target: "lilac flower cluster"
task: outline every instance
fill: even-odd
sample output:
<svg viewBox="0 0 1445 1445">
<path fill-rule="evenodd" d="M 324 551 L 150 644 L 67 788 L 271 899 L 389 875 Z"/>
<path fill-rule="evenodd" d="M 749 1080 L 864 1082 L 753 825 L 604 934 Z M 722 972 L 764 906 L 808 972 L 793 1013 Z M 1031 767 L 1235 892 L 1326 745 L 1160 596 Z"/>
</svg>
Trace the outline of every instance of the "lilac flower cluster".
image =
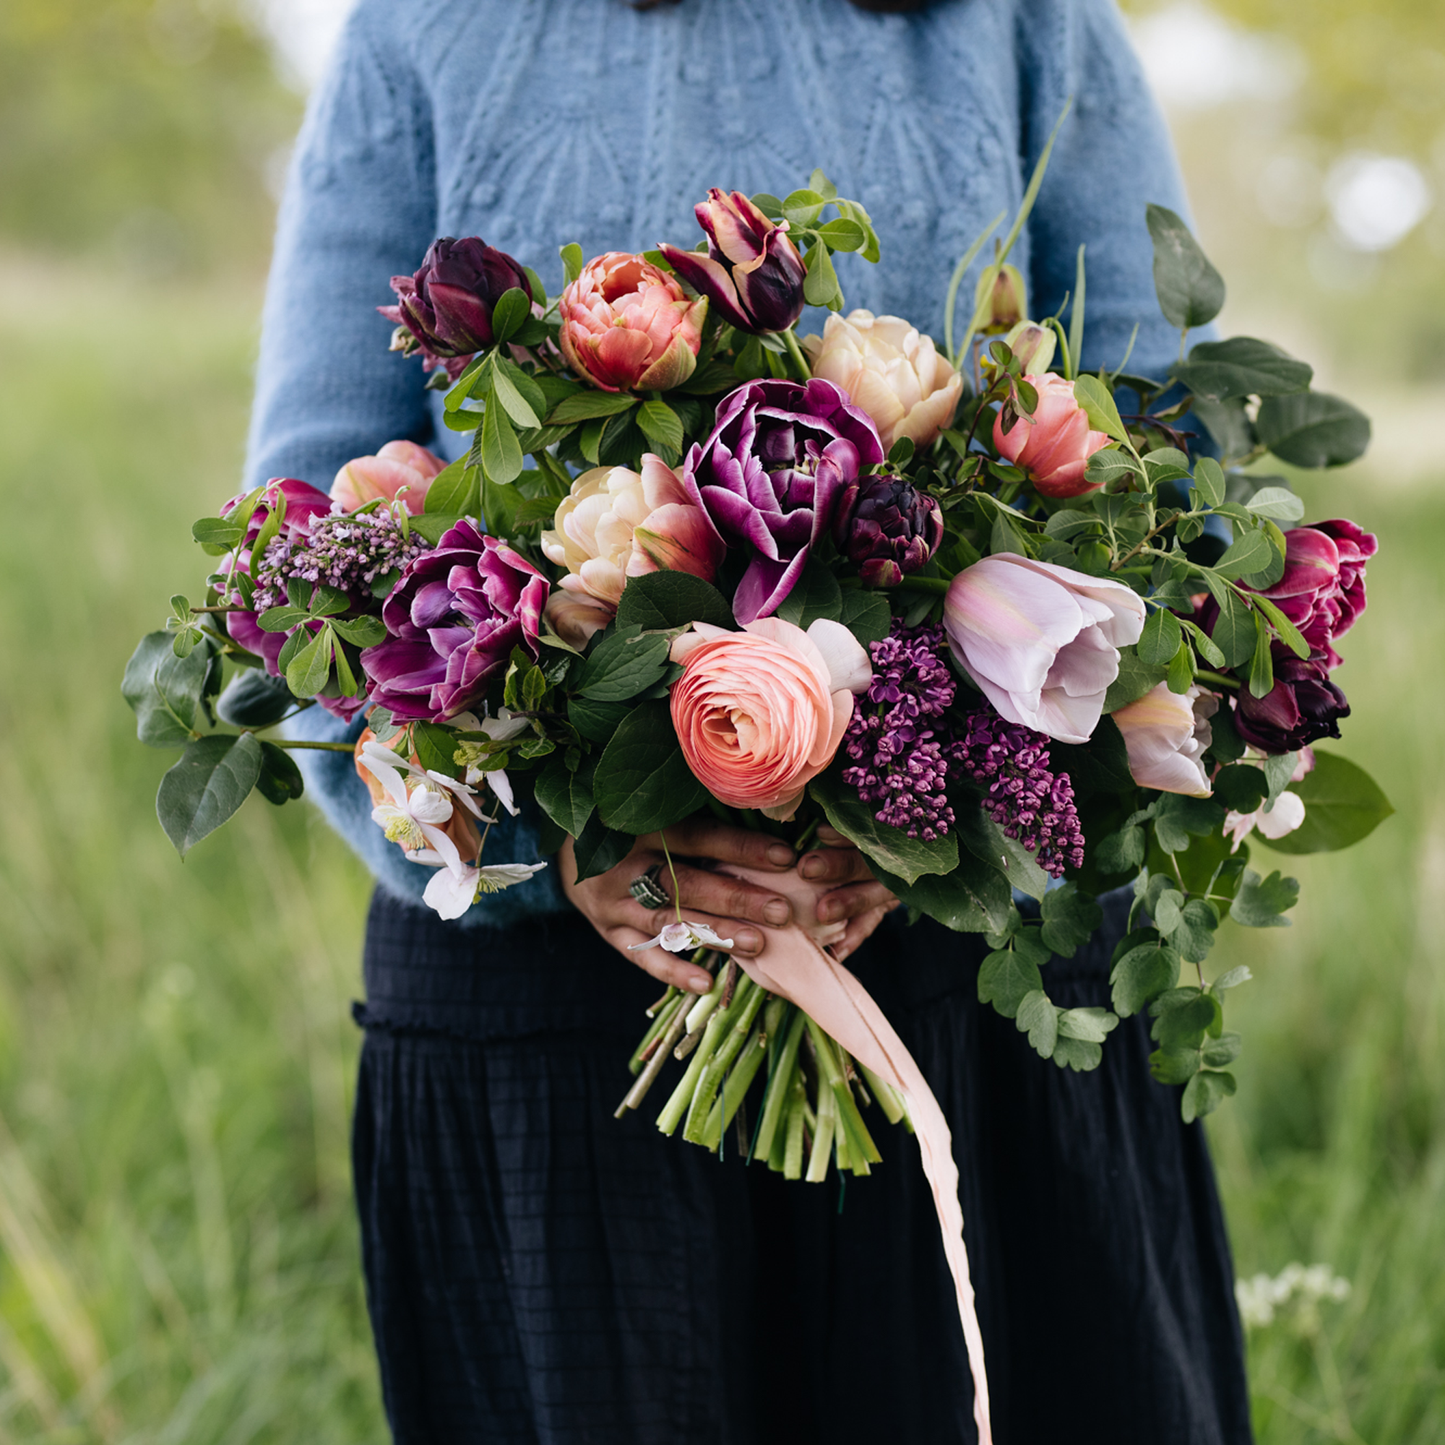
<svg viewBox="0 0 1445 1445">
<path fill-rule="evenodd" d="M 851 764 L 842 775 L 865 802 L 876 806 L 876 819 L 929 842 L 945 835 L 957 820 L 946 794 L 951 766 L 987 788 L 983 809 L 1009 835 L 1037 854 L 1041 866 L 1054 877 L 1082 864 L 1084 840 L 1068 776 L 1050 769 L 1048 736 L 1003 720 L 986 702 L 951 721 L 944 717 L 954 702 L 958 686 L 947 664 L 947 642 L 941 626 L 903 628 L 896 620 L 889 637 L 870 644 L 874 675 L 865 697 L 859 700 L 843 742 Z"/>
<path fill-rule="evenodd" d="M 1084 859 L 1084 838 L 1076 809 L 1072 784 L 1066 773 L 1054 773 L 1049 766 L 1049 740 L 1046 735 L 1004 720 L 987 703 L 964 716 L 965 731 L 949 748 L 950 761 L 956 761 L 972 779 L 989 787 L 982 807 L 1005 833 L 1036 853 L 1039 863 L 1051 876 L 1060 877 L 1068 866 L 1081 867 Z"/>
<path fill-rule="evenodd" d="M 946 835 L 956 818 L 945 794 L 948 777 L 947 737 L 933 726 L 955 699 L 956 683 L 946 662 L 947 642 L 939 625 L 907 629 L 895 621 L 890 637 L 869 644 L 874 676 L 865 696 L 856 706 L 843 743 L 855 766 L 846 768 L 842 777 L 867 803 L 878 804 L 877 819 L 929 842 Z"/>
<path fill-rule="evenodd" d="M 281 535 L 271 541 L 256 572 L 254 606 L 257 613 L 286 602 L 286 581 L 293 579 L 334 587 L 358 597 L 369 597 L 372 581 L 400 568 L 430 546 L 414 529 L 404 536 L 392 512 L 384 507 L 372 512 L 315 516 L 304 540 L 288 541 Z"/>
</svg>

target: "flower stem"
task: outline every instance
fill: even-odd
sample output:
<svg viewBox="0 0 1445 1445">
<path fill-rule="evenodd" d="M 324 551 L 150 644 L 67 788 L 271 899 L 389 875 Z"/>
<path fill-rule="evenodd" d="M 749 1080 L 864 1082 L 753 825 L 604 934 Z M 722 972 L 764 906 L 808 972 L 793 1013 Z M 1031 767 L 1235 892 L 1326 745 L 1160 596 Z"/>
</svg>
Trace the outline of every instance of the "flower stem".
<svg viewBox="0 0 1445 1445">
<path fill-rule="evenodd" d="M 629 1111 L 638 1108 L 652 1087 L 684 1026 L 687 1012 L 680 1001 L 667 1030 L 646 1066 L 615 1112 L 615 1118 L 621 1118 Z"/>
<path fill-rule="evenodd" d="M 811 369 L 800 347 L 794 330 L 790 327 L 779 333 L 788 351 L 799 381 L 806 382 L 812 378 Z"/>
<path fill-rule="evenodd" d="M 763 1028 L 755 1028 L 724 1085 L 720 1099 L 713 1106 L 703 1132 L 703 1145 L 711 1150 L 717 1147 L 725 1130 L 732 1121 L 766 1054 L 767 1040 Z"/>
<path fill-rule="evenodd" d="M 800 1008 L 795 1012 L 787 1033 L 781 1041 L 778 1055 L 770 1070 L 769 1083 L 754 1152 L 765 1159 L 771 1156 L 775 1136 L 784 1113 L 784 1108 L 789 1102 L 799 1047 L 807 1019 Z"/>
<path fill-rule="evenodd" d="M 694 1052 L 684 1075 L 658 1117 L 657 1126 L 660 1131 L 669 1136 L 675 1132 L 695 1092 L 698 1082 L 716 1050 L 725 1020 L 722 1014 L 714 1014 L 707 1024 L 700 1043 Z"/>
<path fill-rule="evenodd" d="M 935 577 L 905 576 L 895 586 L 895 590 L 908 590 L 943 594 L 947 592 L 952 579 Z"/>
<path fill-rule="evenodd" d="M 1203 669 L 1197 669 L 1195 674 L 1196 678 L 1218 685 L 1237 690 L 1242 686 L 1237 679 L 1227 677 L 1215 672 Z"/>
<path fill-rule="evenodd" d="M 354 745 L 349 743 L 334 743 L 318 741 L 292 740 L 279 739 L 266 739 L 278 747 L 289 750 L 300 749 L 338 751 L 348 753 L 355 752 Z"/>
</svg>

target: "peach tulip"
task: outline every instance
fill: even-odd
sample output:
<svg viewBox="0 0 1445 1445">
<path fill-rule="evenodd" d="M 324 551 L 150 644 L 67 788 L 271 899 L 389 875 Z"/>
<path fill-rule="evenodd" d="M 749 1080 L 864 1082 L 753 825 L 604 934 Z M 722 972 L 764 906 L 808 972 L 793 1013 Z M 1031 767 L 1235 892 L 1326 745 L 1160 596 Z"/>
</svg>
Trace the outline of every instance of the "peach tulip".
<svg viewBox="0 0 1445 1445">
<path fill-rule="evenodd" d="M 761 809 L 769 816 L 784 820 L 793 817 L 807 783 L 829 766 L 854 710 L 854 695 L 866 689 L 872 677 L 867 654 L 848 629 L 829 619 L 816 620 L 807 631 L 775 617 L 753 621 L 737 633 L 699 622 L 673 642 L 671 657 L 685 669 L 671 691 L 671 715 L 690 769 L 719 800 L 733 807 Z"/>
</svg>

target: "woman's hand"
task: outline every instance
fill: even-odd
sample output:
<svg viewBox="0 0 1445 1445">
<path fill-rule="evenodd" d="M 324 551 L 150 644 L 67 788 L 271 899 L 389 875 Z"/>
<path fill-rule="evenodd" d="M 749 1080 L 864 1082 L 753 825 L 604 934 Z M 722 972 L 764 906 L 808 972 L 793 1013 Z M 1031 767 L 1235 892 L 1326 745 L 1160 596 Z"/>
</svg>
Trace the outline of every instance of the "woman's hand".
<svg viewBox="0 0 1445 1445">
<path fill-rule="evenodd" d="M 681 906 L 688 921 L 704 924 L 733 941 L 733 952 L 741 957 L 757 957 L 766 945 L 764 927 L 782 927 L 794 921 L 792 905 L 781 894 L 726 874 L 688 865 L 691 858 L 741 866 L 764 873 L 786 874 L 797 862 L 799 874 L 816 888 L 815 919 L 819 922 L 848 921 L 848 933 L 835 950 L 840 959 L 857 947 L 898 900 L 874 880 L 861 854 L 832 829 L 819 829 L 820 847 L 797 859 L 792 849 L 772 837 L 700 817 L 666 830 Z M 564 893 L 609 944 L 662 982 L 705 994 L 713 978 L 687 958 L 656 948 L 631 952 L 629 946 L 649 940 L 676 918 L 675 906 L 651 909 L 630 896 L 629 885 L 640 874 L 660 863 L 659 885 L 669 894 L 674 890 L 658 835 L 643 837 L 626 860 L 607 872 L 577 884 L 574 848 L 570 838 L 558 855 Z"/>
</svg>

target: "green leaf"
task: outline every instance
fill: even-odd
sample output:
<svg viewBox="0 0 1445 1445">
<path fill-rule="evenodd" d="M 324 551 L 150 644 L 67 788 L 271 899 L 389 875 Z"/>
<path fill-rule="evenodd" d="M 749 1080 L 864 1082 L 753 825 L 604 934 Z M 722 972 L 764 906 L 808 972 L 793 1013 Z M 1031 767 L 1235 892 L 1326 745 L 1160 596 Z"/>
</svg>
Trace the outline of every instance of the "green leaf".
<svg viewBox="0 0 1445 1445">
<path fill-rule="evenodd" d="M 1160 921 L 1161 932 L 1165 932 L 1172 946 L 1189 962 L 1200 963 L 1207 957 L 1213 945 L 1215 931 L 1219 922 L 1218 915 L 1209 903 L 1201 899 L 1190 899 L 1178 910 L 1172 927 L 1168 928 Z"/>
<path fill-rule="evenodd" d="M 1181 957 L 1173 948 L 1155 943 L 1145 943 L 1130 949 L 1115 963 L 1111 972 L 1111 999 L 1114 1010 L 1120 1017 L 1128 1017 L 1140 1011 L 1153 999 L 1176 984 L 1181 969 Z"/>
<path fill-rule="evenodd" d="M 1185 1089 L 1181 1102 L 1181 1118 L 1187 1124 L 1214 1111 L 1225 1099 L 1236 1092 L 1236 1080 L 1231 1073 L 1202 1070 L 1191 1079 Z"/>
<path fill-rule="evenodd" d="M 1290 921 L 1282 916 L 1284 912 L 1293 907 L 1298 899 L 1299 885 L 1296 879 L 1284 877 L 1276 870 L 1263 879 L 1254 870 L 1246 869 L 1238 891 L 1231 905 L 1230 918 L 1246 927 L 1290 927 Z"/>
<path fill-rule="evenodd" d="M 1042 1058 L 1051 1058 L 1059 1035 L 1059 1011 L 1041 990 L 1035 990 L 1026 995 L 1018 1005 L 1016 1013 L 1016 1026 L 1021 1033 L 1027 1033 L 1029 1043 Z"/>
<path fill-rule="evenodd" d="M 456 777 L 458 770 L 455 756 L 458 742 L 448 729 L 432 723 L 418 722 L 411 726 L 411 745 L 419 765 L 426 770 L 438 772 L 449 777 Z"/>
<path fill-rule="evenodd" d="M 438 543 L 441 537 L 462 519 L 458 514 L 426 512 L 410 519 L 410 528 L 434 545 Z M 478 496 L 471 515 L 474 517 L 480 514 L 480 501 Z M 474 470 L 473 475 L 474 481 L 479 474 Z"/>
<path fill-rule="evenodd" d="M 1275 557 L 1275 552 L 1268 538 L 1262 531 L 1252 530 L 1246 532 L 1230 546 L 1214 565 L 1214 570 L 1222 577 L 1233 580 L 1259 572 L 1268 567 Z"/>
<path fill-rule="evenodd" d="M 300 770 L 287 751 L 270 742 L 260 740 L 261 764 L 255 786 L 267 801 L 277 806 L 300 798 L 304 792 L 304 782 Z"/>
<path fill-rule="evenodd" d="M 1171 210 L 1152 204 L 1147 207 L 1146 218 L 1154 248 L 1153 271 L 1156 293 L 1164 316 L 1177 329 L 1190 329 L 1205 325 L 1217 315 L 1225 300 L 1225 286 L 1222 278 L 1209 261 L 1181 218 Z"/>
<path fill-rule="evenodd" d="M 796 227 L 807 227 L 813 225 L 827 202 L 827 198 L 815 190 L 803 188 L 794 191 L 784 198 L 781 204 L 783 217 Z"/>
<path fill-rule="evenodd" d="M 434 478 L 427 492 L 423 506 L 425 514 L 441 514 L 453 518 L 463 514 L 476 515 L 480 513 L 479 470 L 474 466 L 468 468 L 464 458 L 450 464 Z M 419 518 L 413 517 L 410 522 L 411 526 L 419 529 Z"/>
<path fill-rule="evenodd" d="M 1209 507 L 1218 507 L 1225 500 L 1227 485 L 1223 471 L 1218 462 L 1208 456 L 1200 459 L 1196 464 L 1194 476 L 1194 485 L 1201 498 Z"/>
<path fill-rule="evenodd" d="M 333 619 L 331 624 L 335 632 L 352 645 L 363 649 L 375 646 L 384 641 L 387 635 L 386 627 L 379 617 L 368 616 L 351 619 Z"/>
<path fill-rule="evenodd" d="M 237 672 L 216 702 L 216 714 L 222 722 L 237 728 L 263 728 L 276 724 L 293 707 L 296 701 L 283 679 L 272 677 L 260 668 L 246 668 Z"/>
<path fill-rule="evenodd" d="M 1183 1047 L 1199 1048 L 1205 1033 L 1215 1021 L 1219 1005 L 1215 997 L 1195 987 L 1172 989 L 1154 1001 L 1149 1010 L 1155 1019 L 1150 1035 L 1164 1048 Z"/>
<path fill-rule="evenodd" d="M 1221 1033 L 1217 1039 L 1206 1040 L 1201 1052 L 1203 1065 L 1215 1069 L 1222 1069 L 1234 1061 L 1239 1055 L 1242 1049 L 1242 1037 L 1237 1033 Z"/>
<path fill-rule="evenodd" d="M 510 419 L 501 405 L 488 404 L 481 432 L 481 452 L 483 467 L 489 481 L 500 484 L 508 484 L 521 474 L 524 464 L 524 457 Z"/>
<path fill-rule="evenodd" d="M 641 430 L 667 463 L 672 464 L 681 454 L 684 438 L 684 428 L 681 418 L 668 404 L 660 400 L 651 400 L 642 403 L 636 418 Z"/>
<path fill-rule="evenodd" d="M 249 555 L 250 563 L 249 567 L 250 575 L 254 578 L 271 540 L 277 536 L 286 514 L 287 504 L 284 491 L 278 488 L 275 493 L 275 505 L 270 507 L 254 541 Z"/>
<path fill-rule="evenodd" d="M 1264 801 L 1267 791 L 1265 776 L 1259 767 L 1235 764 L 1221 769 L 1214 779 L 1213 799 L 1230 810 L 1243 814 L 1254 812 Z"/>
<path fill-rule="evenodd" d="M 577 868 L 577 881 L 581 882 L 608 871 L 626 858 L 632 852 L 637 839 L 629 833 L 607 828 L 595 812 L 575 842 L 575 856 Z"/>
<path fill-rule="evenodd" d="M 157 795 L 157 812 L 161 825 L 181 856 L 234 815 L 256 783 L 262 766 L 262 749 L 254 734 L 243 733 L 238 736 L 212 735 L 191 743 L 179 761 L 163 776 Z"/>
<path fill-rule="evenodd" d="M 891 623 L 891 613 L 887 598 L 881 592 L 850 588 L 843 590 L 839 619 L 863 646 L 888 636 Z"/>
<path fill-rule="evenodd" d="M 329 625 L 323 625 L 316 634 L 295 653 L 288 663 L 285 674 L 287 685 L 298 698 L 310 698 L 316 696 L 325 686 L 330 675 L 334 644 L 334 637 Z"/>
<path fill-rule="evenodd" d="M 793 589 L 776 610 L 776 616 L 805 630 L 814 621 L 825 618 L 836 619 L 842 607 L 841 590 L 837 579 L 825 565 L 809 556 Z"/>
<path fill-rule="evenodd" d="M 584 254 L 580 246 L 576 242 L 566 244 L 559 248 L 559 255 L 564 264 L 566 279 L 568 284 L 576 281 L 580 275 L 585 263 Z"/>
<path fill-rule="evenodd" d="M 546 423 L 550 426 L 568 425 L 593 419 L 610 417 L 629 410 L 637 404 L 637 398 L 629 395 L 588 390 L 563 398 L 546 417 Z"/>
<path fill-rule="evenodd" d="M 1278 839 L 1263 841 L 1273 851 L 1292 855 L 1332 851 L 1348 847 L 1369 835 L 1394 809 L 1377 784 L 1363 769 L 1341 756 L 1315 749 L 1315 767 L 1302 781 L 1290 787 L 1305 803 L 1305 820 L 1298 829 Z"/>
<path fill-rule="evenodd" d="M 1042 940 L 1051 953 L 1061 958 L 1069 958 L 1089 940 L 1102 921 L 1102 911 L 1093 898 L 1080 893 L 1074 882 L 1068 882 L 1046 892 L 1041 902 Z"/>
<path fill-rule="evenodd" d="M 1256 643 L 1256 629 L 1254 613 L 1230 587 L 1212 576 L 1206 576 L 1206 582 L 1220 610 L 1210 634 L 1212 640 L 1223 655 L 1227 666 L 1237 668 L 1252 657 Z"/>
<path fill-rule="evenodd" d="M 535 784 L 536 801 L 546 814 L 571 837 L 576 838 L 581 835 L 594 810 L 595 804 L 592 787 L 595 762 L 574 771 L 568 769 L 561 758 L 553 758 L 537 776 Z"/>
<path fill-rule="evenodd" d="M 1185 1084 L 1198 1072 L 1201 1062 L 1199 1049 L 1172 1046 L 1167 1049 L 1160 1049 L 1151 1054 L 1149 1059 L 1151 1074 L 1157 1082 L 1167 1085 Z"/>
<path fill-rule="evenodd" d="M 1086 467 L 1086 480 L 1090 485 L 1103 486 L 1129 475 L 1137 475 L 1140 469 L 1131 456 L 1115 447 L 1108 447 L 1095 452 L 1089 457 Z"/>
<path fill-rule="evenodd" d="M 1182 632 L 1179 620 L 1167 609 L 1153 611 L 1146 621 L 1137 645 L 1138 656 L 1144 663 L 1154 665 L 1167 665 L 1181 648 Z"/>
<path fill-rule="evenodd" d="M 1304 500 L 1284 486 L 1267 486 L 1259 489 L 1244 504 L 1249 512 L 1278 521 L 1298 522 L 1303 518 L 1305 510 Z"/>
<path fill-rule="evenodd" d="M 1261 612 L 1256 611 L 1256 646 L 1251 660 L 1248 678 L 1248 691 L 1256 698 L 1265 698 L 1271 691 L 1274 684 L 1270 634 Z"/>
<path fill-rule="evenodd" d="M 1144 662 L 1133 647 L 1120 648 L 1120 661 L 1118 677 L 1107 689 L 1104 707 L 1106 713 L 1112 713 L 1141 697 L 1160 682 L 1165 680 L 1166 666 Z"/>
<path fill-rule="evenodd" d="M 203 545 L 229 549 L 244 538 L 245 529 L 242 525 L 228 522 L 220 518 L 204 518 L 195 522 L 192 527 L 192 534 L 195 541 Z"/>
<path fill-rule="evenodd" d="M 687 626 L 696 621 L 730 629 L 736 627 L 730 604 L 714 586 L 688 573 L 661 570 L 628 579 L 618 606 L 616 624 L 619 630 L 632 626 L 645 630 L 668 629 Z"/>
<path fill-rule="evenodd" d="M 839 287 L 835 270 L 826 245 L 817 242 L 809 250 L 806 257 L 806 266 L 804 282 L 804 296 L 808 304 L 821 307 L 832 307 L 839 293 Z"/>
<path fill-rule="evenodd" d="M 531 302 L 525 291 L 518 287 L 512 287 L 503 293 L 494 306 L 491 320 L 494 346 L 500 347 L 512 338 L 531 315 Z M 535 425 L 535 423 L 521 423 L 525 425 Z"/>
<path fill-rule="evenodd" d="M 1189 847 L 1190 835 L 1207 836 L 1219 829 L 1223 822 L 1225 809 L 1213 800 L 1193 798 L 1177 794 L 1167 793 L 1161 795 L 1155 805 L 1155 838 L 1166 853 L 1180 853 Z"/>
<path fill-rule="evenodd" d="M 604 745 L 609 741 L 622 721 L 632 710 L 631 702 L 599 702 L 579 697 L 572 697 L 568 703 L 568 719 L 584 738 L 593 743 Z"/>
<path fill-rule="evenodd" d="M 496 363 L 493 368 L 492 396 L 505 410 L 510 418 L 517 426 L 527 429 L 535 429 L 542 425 L 541 412 L 545 410 L 545 398 L 538 387 L 529 382 L 529 387 L 535 394 L 534 398 L 528 398 L 506 367 Z M 517 375 L 525 378 L 518 368 Z"/>
<path fill-rule="evenodd" d="M 1367 449 L 1371 434 L 1370 418 L 1344 399 L 1326 393 L 1309 392 L 1297 395 L 1265 398 L 1260 407 L 1255 424 L 1259 442 L 1280 459 L 1299 467 L 1316 468 L 1339 466 L 1355 460 Z"/>
<path fill-rule="evenodd" d="M 1126 433 L 1113 398 L 1106 386 L 1095 376 L 1085 374 L 1079 376 L 1074 383 L 1075 400 L 1087 414 L 1091 427 L 1103 432 L 1118 442 L 1126 441 Z"/>
<path fill-rule="evenodd" d="M 1235 337 L 1220 342 L 1201 342 L 1192 348 L 1188 361 L 1174 366 L 1168 374 L 1196 395 L 1218 402 L 1240 397 L 1282 395 L 1306 391 L 1312 379 L 1313 369 L 1309 364 L 1296 360 L 1268 342 L 1249 337 Z"/>
<path fill-rule="evenodd" d="M 161 630 L 143 636 L 126 666 L 121 686 L 122 695 L 136 714 L 138 739 L 151 747 L 174 747 L 189 743 L 195 729 L 196 715 L 214 651 L 209 639 L 182 658 L 175 656 L 170 635 Z"/>
<path fill-rule="evenodd" d="M 1108 1010 L 1098 1007 L 1083 1007 L 1061 1011 L 1058 1016 L 1058 1028 L 1061 1035 L 1081 1041 L 1102 1044 L 1119 1023 L 1119 1017 Z"/>
<path fill-rule="evenodd" d="M 878 822 L 870 806 L 862 802 L 856 791 L 840 781 L 840 767 L 836 766 L 813 780 L 809 792 L 823 809 L 831 826 L 854 843 L 874 862 L 890 874 L 911 885 L 926 874 L 948 874 L 959 866 L 959 852 L 956 838 L 950 834 L 932 841 L 910 838 L 904 830 Z"/>
<path fill-rule="evenodd" d="M 1061 1069 L 1066 1067 L 1075 1072 L 1088 1072 L 1098 1068 L 1102 1060 L 1102 1050 L 1098 1044 L 1069 1037 L 1061 1033 L 1052 1056 L 1054 1064 Z"/>
<path fill-rule="evenodd" d="M 992 952 L 985 958 L 978 974 L 977 986 L 979 1002 L 991 1004 L 1004 1017 L 1015 1018 L 1023 1002 L 1034 993 L 1042 994 L 1042 978 L 1037 964 L 1011 948 Z"/>
<path fill-rule="evenodd" d="M 927 874 L 911 885 L 870 861 L 876 876 L 909 908 L 915 908 L 955 932 L 1000 933 L 1016 915 L 1008 881 L 1002 872 L 964 851 L 960 856 L 958 868 L 946 875 Z"/>
<path fill-rule="evenodd" d="M 690 815 L 706 804 L 707 792 L 688 767 L 674 730 L 666 700 L 643 702 L 621 723 L 599 760 L 593 784 L 598 814 L 609 828 L 639 835 L 661 829 Z"/>
<path fill-rule="evenodd" d="M 867 234 L 863 226 L 849 218 L 843 217 L 826 223 L 816 229 L 818 234 L 833 251 L 853 252 L 861 249 L 867 244 Z"/>
<path fill-rule="evenodd" d="M 667 635 L 658 633 L 635 635 L 630 627 L 603 640 L 590 655 L 578 680 L 577 691 L 581 696 L 601 702 L 624 701 L 635 697 L 657 683 L 667 671 L 671 641 Z"/>
<path fill-rule="evenodd" d="M 257 619 L 257 626 L 262 630 L 268 632 L 288 632 L 311 619 L 307 609 L 291 606 L 281 605 L 267 609 Z"/>
<path fill-rule="evenodd" d="M 1070 745 L 1054 742 L 1049 747 L 1054 770 L 1067 772 L 1078 795 L 1085 796 L 1096 793 L 1129 793 L 1135 788 L 1128 762 L 1127 749 L 1117 724 L 1109 716 L 1103 716 L 1087 744 Z"/>
</svg>

